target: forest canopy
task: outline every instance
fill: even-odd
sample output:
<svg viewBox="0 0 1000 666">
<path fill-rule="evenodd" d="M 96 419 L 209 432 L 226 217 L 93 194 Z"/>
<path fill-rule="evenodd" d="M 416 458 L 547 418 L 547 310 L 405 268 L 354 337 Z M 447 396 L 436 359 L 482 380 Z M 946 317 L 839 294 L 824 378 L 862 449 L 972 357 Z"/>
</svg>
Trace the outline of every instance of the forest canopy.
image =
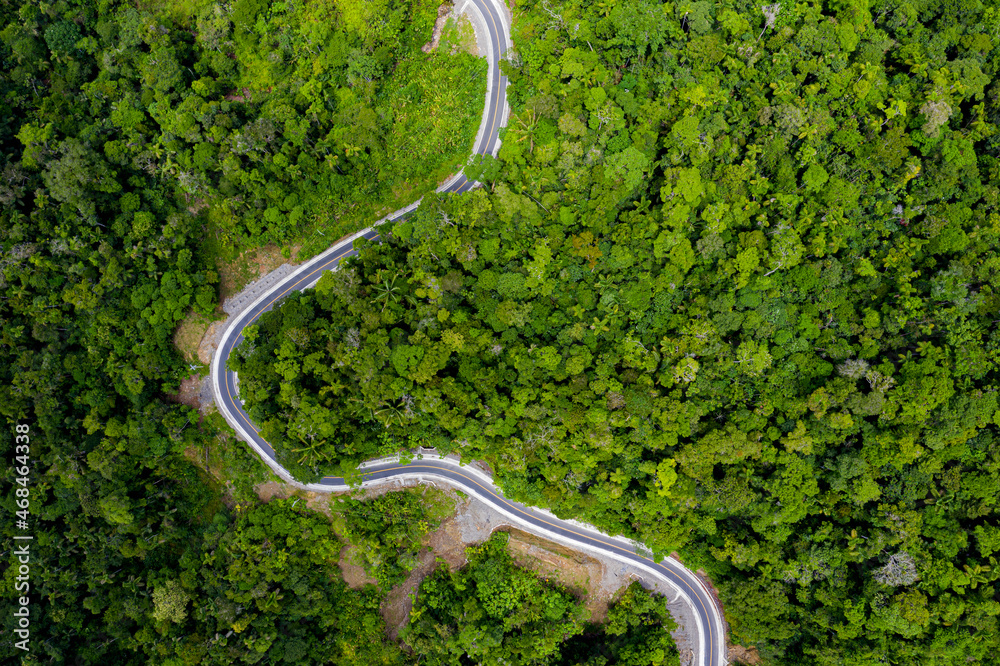
<svg viewBox="0 0 1000 666">
<path fill-rule="evenodd" d="M 677 549 L 716 579 L 734 637 L 776 664 L 953 663 L 987 659 L 998 648 L 996 539 L 1000 460 L 997 360 L 1000 356 L 1000 232 L 997 129 L 1000 14 L 978 2 L 847 2 L 820 4 L 530 2 L 520 3 L 507 63 L 512 111 L 500 153 L 466 169 L 484 188 L 462 196 L 428 196 L 413 216 L 381 230 L 380 243 L 358 242 L 359 255 L 261 320 L 231 360 L 252 415 L 284 465 L 304 481 L 416 443 L 487 461 L 512 497 L 636 538 L 662 555 Z"/>
<path fill-rule="evenodd" d="M 308 663 L 302 652 L 311 649 L 319 664 L 363 658 L 376 665 L 399 649 L 386 641 L 376 591 L 349 592 L 331 572 L 327 554 L 288 543 L 287 569 L 258 584 L 226 577 L 249 561 L 271 568 L 265 530 L 314 529 L 317 520 L 282 514 L 275 506 L 251 513 L 252 527 L 238 513 L 260 503 L 252 488 L 269 478 L 260 461 L 229 434 L 225 424 L 167 398 L 191 372 L 172 342 L 178 323 L 188 314 L 214 317 L 220 281 L 216 258 L 271 242 L 303 241 L 317 228 L 333 237 L 430 188 L 467 157 L 479 121 L 485 89 L 485 62 L 449 46 L 428 54 L 420 49 L 431 40 L 438 5 L 424 0 L 370 3 L 359 13 L 356 3 L 191 0 L 171 3 L 62 0 L 43 2 L 0 2 L 0 401 L 5 543 L 14 543 L 16 503 L 30 487 L 32 654 L 13 646 L 16 558 L 5 554 L 1 658 L 32 664 L 261 663 Z M 25 459 L 31 473 L 15 485 L 15 431 Z"/>
<path fill-rule="evenodd" d="M 420 443 L 489 462 L 506 494 L 641 540 L 661 555 L 676 550 L 716 581 L 734 641 L 756 646 L 765 663 L 835 665 L 988 663 L 999 649 L 1000 454 L 997 361 L 1000 357 L 999 10 L 977 0 L 845 0 L 795 3 L 526 0 L 517 4 L 507 73 L 511 114 L 498 157 L 477 159 L 465 172 L 484 186 L 466 196 L 427 196 L 415 215 L 387 228 L 338 271 L 261 320 L 232 361 L 251 412 L 286 467 L 302 481 Z M 426 0 L 136 3 L 57 0 L 0 4 L 0 402 L 5 508 L 14 515 L 14 423 L 30 424 L 33 551 L 34 652 L 25 663 L 398 663 L 407 657 L 385 635 L 377 591 L 348 589 L 331 570 L 338 546 L 324 520 L 286 501 L 260 505 L 251 487 L 268 476 L 219 424 L 165 398 L 188 372 L 171 338 L 186 313 L 210 314 L 217 305 L 219 247 L 237 253 L 264 243 L 339 238 L 429 190 L 468 154 L 484 95 L 486 63 L 452 48 L 424 54 L 438 7 Z M 518 572 L 488 543 L 468 569 L 431 575 L 409 638 L 428 655 L 477 649 L 462 632 L 483 630 L 503 650 L 533 631 L 543 660 L 592 666 L 669 657 L 662 606 L 633 596 L 606 629 L 587 628 L 566 593 Z M 398 561 L 375 571 L 394 581 L 405 571 L 417 529 L 359 525 L 374 554 L 395 553 Z M 222 489 L 192 457 L 222 448 L 225 468 L 240 483 Z M 497 572 L 519 581 L 513 599 L 496 599 Z M 16 597 L 7 567 L 3 598 Z"/>
</svg>

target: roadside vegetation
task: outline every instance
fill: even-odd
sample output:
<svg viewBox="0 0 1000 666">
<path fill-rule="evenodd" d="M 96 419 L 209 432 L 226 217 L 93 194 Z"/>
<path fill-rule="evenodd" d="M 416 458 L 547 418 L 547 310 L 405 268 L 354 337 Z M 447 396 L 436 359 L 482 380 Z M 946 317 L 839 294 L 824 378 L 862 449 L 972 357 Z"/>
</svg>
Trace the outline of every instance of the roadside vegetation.
<svg viewBox="0 0 1000 666">
<path fill-rule="evenodd" d="M 423 493 L 408 491 L 387 493 L 368 499 L 343 498 L 331 501 L 331 508 L 339 515 L 345 536 L 355 547 L 362 566 L 386 590 L 403 581 L 416 564 L 423 538 L 440 524 L 441 519 L 453 512 L 454 505 L 444 494 L 432 489 L 430 497 Z"/>
<path fill-rule="evenodd" d="M 437 4 L 423 0 L 366 3 L 302 2 L 98 2 L 0 3 L 0 402 L 4 508 L 3 539 L 31 533 L 31 653 L 25 656 L 9 639 L 16 620 L 5 612 L 0 660 L 30 664 L 261 663 L 308 663 L 304 649 L 319 663 L 384 663 L 378 593 L 346 593 L 330 573 L 337 564 L 292 543 L 283 552 L 262 532 L 276 508 L 255 508 L 254 484 L 269 477 L 259 461 L 225 434 L 225 425 L 165 399 L 189 373 L 198 337 L 183 321 L 204 325 L 215 315 L 222 263 L 267 243 L 316 249 L 433 188 L 466 159 L 479 121 L 485 89 L 485 63 L 463 52 L 422 53 L 420 47 L 430 40 Z M 15 526 L 14 423 L 29 426 L 30 515 L 24 530 Z M 228 571 L 285 552 L 290 569 L 274 572 L 249 586 Z M 4 604 L 19 597 L 5 558 Z M 244 512 L 268 519 L 251 528 Z M 281 525 L 299 525 L 299 517 L 285 516 Z"/>
<path fill-rule="evenodd" d="M 755 647 L 767 665 L 987 664 L 1000 649 L 998 363 L 1000 356 L 1000 132 L 1000 13 L 992 4 L 962 0 L 888 0 L 787 3 L 526 0 L 517 3 L 513 52 L 507 58 L 511 115 L 499 157 L 478 160 L 466 172 L 486 187 L 461 197 L 435 197 L 307 294 L 294 296 L 255 327 L 233 360 L 255 420 L 300 481 L 417 443 L 486 460 L 509 495 L 638 539 L 661 555 L 676 550 L 716 580 L 734 640 Z M 467 158 L 484 97 L 485 64 L 457 48 L 423 54 L 438 7 L 427 0 L 174 2 L 57 0 L 0 3 L 0 404 L 6 541 L 31 533 L 32 653 L 0 641 L 0 658 L 32 664 L 424 663 L 480 653 L 475 631 L 502 653 L 582 666 L 671 662 L 662 604 L 633 589 L 604 628 L 587 627 L 568 593 L 513 568 L 494 542 L 479 547 L 464 570 L 435 572 L 417 599 L 409 652 L 385 638 L 380 589 L 348 590 L 336 572 L 340 547 L 327 521 L 290 502 L 258 503 L 253 480 L 269 478 L 257 459 L 218 435 L 226 426 L 164 399 L 189 371 L 173 340 L 184 317 L 213 317 L 224 263 L 264 245 L 308 254 L 425 193 Z M 354 526 L 370 547 L 366 564 L 388 584 L 398 579 L 422 530 L 396 524 Z M 29 527 L 15 524 L 15 422 L 30 426 Z M 18 596 L 9 565 L 0 594 L 7 605 Z"/>
<path fill-rule="evenodd" d="M 601 625 L 587 625 L 587 612 L 573 595 L 517 566 L 506 549 L 507 534 L 501 532 L 468 551 L 468 564 L 454 572 L 442 565 L 422 582 L 407 626 L 400 638 L 426 664 L 438 666 L 467 662 L 488 665 L 551 664 L 555 666 L 660 666 L 679 665 L 679 658 L 670 633 L 675 627 L 662 597 L 648 593 L 637 582 L 626 588 L 609 610 L 607 621 Z"/>
<path fill-rule="evenodd" d="M 640 540 L 661 556 L 676 550 L 716 580 L 734 637 L 771 664 L 986 663 L 997 650 L 1000 457 L 998 394 L 1000 255 L 998 16 L 996 8 L 961 2 L 797 4 L 534 2 L 519 2 L 508 71 L 512 112 L 498 159 L 483 158 L 466 171 L 486 187 L 464 196 L 429 196 L 413 216 L 385 230 L 379 245 L 358 241 L 359 255 L 258 322 L 232 360 L 254 417 L 286 466 L 305 480 L 417 442 L 488 462 L 508 495 Z"/>
</svg>

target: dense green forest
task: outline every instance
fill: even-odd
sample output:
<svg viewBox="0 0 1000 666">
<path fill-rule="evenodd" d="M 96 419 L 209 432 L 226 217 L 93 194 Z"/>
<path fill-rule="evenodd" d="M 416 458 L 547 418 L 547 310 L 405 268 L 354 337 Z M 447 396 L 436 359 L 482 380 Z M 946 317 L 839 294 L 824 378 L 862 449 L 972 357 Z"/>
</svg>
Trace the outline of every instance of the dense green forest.
<svg viewBox="0 0 1000 666">
<path fill-rule="evenodd" d="M 525 2 L 515 7 L 514 48 L 505 64 L 512 110 L 501 153 L 466 170 L 486 187 L 462 197 L 434 197 L 307 295 L 289 298 L 234 360 L 256 420 L 301 480 L 418 443 L 489 461 L 509 495 L 629 535 L 705 568 L 719 587 L 734 641 L 757 647 L 765 663 L 834 665 L 995 663 L 1000 648 L 997 363 L 1000 334 L 999 8 L 976 0 L 853 0 L 756 5 L 737 1 Z M 324 519 L 282 501 L 260 506 L 251 486 L 267 477 L 251 454 L 229 441 L 222 465 L 233 484 L 226 495 L 181 454 L 225 447 L 223 425 L 163 399 L 187 371 L 170 339 L 181 317 L 216 308 L 217 257 L 262 243 L 333 239 L 432 189 L 469 150 L 485 88 L 483 62 L 448 47 L 425 55 L 437 6 L 425 1 L 0 2 L 0 401 L 6 544 L 15 533 L 15 422 L 30 425 L 33 640 L 26 664 L 428 663 L 479 649 L 468 637 L 478 631 L 503 652 L 533 636 L 538 662 L 573 665 L 671 663 L 662 603 L 632 587 L 602 627 L 587 626 L 568 594 L 513 568 L 500 547 L 489 541 L 457 573 L 441 570 L 426 579 L 402 647 L 387 640 L 378 609 L 384 589 L 347 590 L 332 567 L 339 544 Z M 405 499 L 382 527 L 358 521 L 353 537 L 370 544 L 369 566 L 387 585 L 401 577 L 424 530 Z M 4 610 L 0 657 L 14 659 L 12 615 Z M 17 596 L 8 552 L 1 596 L 6 610 Z M 497 598 L 498 576 L 519 583 Z"/>
<path fill-rule="evenodd" d="M 273 662 L 304 663 L 302 649 L 314 650 L 316 661 L 350 663 L 367 651 L 398 654 L 397 646 L 384 646 L 380 592 L 348 592 L 336 580 L 324 551 L 313 552 L 291 542 L 279 554 L 295 567 L 256 581 L 229 577 L 234 564 L 270 558 L 271 508 L 237 515 L 257 502 L 252 485 L 268 478 L 258 460 L 219 430 L 221 419 L 203 421 L 189 408 L 163 400 L 187 371 L 170 340 L 177 322 L 191 310 L 207 314 L 216 306 L 216 258 L 224 251 L 303 235 L 319 220 L 329 235 L 353 229 L 352 214 L 370 214 L 433 185 L 470 147 L 482 104 L 485 64 L 450 49 L 424 55 L 438 7 L 431 2 L 374 3 L 360 14 L 353 3 L 177 3 L 3 2 L 0 9 L 0 396 L 4 543 L 0 659 L 30 664 L 259 663 L 267 654 Z M 12 554 L 12 535 L 31 535 L 31 654 L 14 648 L 17 560 Z M 226 496 L 182 456 L 184 450 L 211 450 L 230 484 Z M 25 486 L 14 483 L 19 474 L 29 490 L 27 529 L 14 523 Z M 277 533 L 296 521 L 314 526 L 316 519 L 286 516 Z M 25 426 L 29 475 L 21 473 L 23 451 Z M 271 595 L 278 581 L 285 586 L 282 601 Z"/>
<path fill-rule="evenodd" d="M 446 42 L 433 54 L 419 51 L 429 41 L 437 6 L 420 1 L 375 3 L 115 3 L 1 3 L 0 8 L 0 368 L 0 450 L 4 455 L 4 543 L 0 660 L 26 664 L 397 664 L 427 662 L 422 649 L 388 641 L 380 609 L 388 585 L 405 572 L 436 515 L 409 496 L 386 496 L 376 508 L 348 499 L 343 537 L 363 547 L 371 541 L 373 571 L 383 572 L 381 588 L 347 589 L 336 566 L 343 543 L 326 518 L 286 500 L 261 504 L 253 486 L 269 478 L 261 463 L 226 431 L 223 422 L 164 399 L 187 372 L 170 338 L 179 320 L 191 310 L 208 315 L 216 305 L 217 258 L 264 242 L 302 240 L 319 227 L 333 237 L 428 189 L 469 151 L 483 97 L 485 65 Z M 577 664 L 627 663 L 623 650 L 655 650 L 665 656 L 663 601 L 635 589 L 624 594 L 605 625 L 586 625 L 578 600 L 512 565 L 502 546 L 493 545 L 464 575 L 477 575 L 481 588 L 451 589 L 449 602 L 487 605 L 497 576 L 515 575 L 528 588 L 558 598 L 578 641 L 550 652 L 549 663 Z M 503 625 L 494 615 L 476 616 L 476 628 L 513 641 L 529 628 L 563 641 L 562 616 L 542 615 L 532 599 L 505 600 L 520 622 Z M 12 536 L 32 536 L 28 591 L 14 586 L 19 571 Z M 15 648 L 18 596 L 30 598 L 30 652 Z M 208 460 L 225 487 L 188 460 Z M 430 612 L 413 634 L 415 643 L 433 628 Z M 18 509 L 28 527 L 15 523 Z"/>
<path fill-rule="evenodd" d="M 677 550 L 716 580 L 735 642 L 756 646 L 765 663 L 834 665 L 995 663 L 1000 643 L 997 552 L 1000 548 L 1000 453 L 997 360 L 1000 356 L 1000 147 L 998 143 L 1000 11 L 977 1 L 856 1 L 758 5 L 740 2 L 527 2 L 518 3 L 508 72 L 512 112 L 498 159 L 484 158 L 466 172 L 487 186 L 463 197 L 428 197 L 412 217 L 383 230 L 380 244 L 359 241 L 360 254 L 261 321 L 232 361 L 253 416 L 285 465 L 303 479 L 350 467 L 366 457 L 418 443 L 488 461 L 509 495 L 638 539 L 661 554 Z"/>
<path fill-rule="evenodd" d="M 469 549 L 469 562 L 455 573 L 442 566 L 424 579 L 402 639 L 424 663 L 433 666 L 467 663 L 495 666 L 511 664 L 551 664 L 555 666 L 658 666 L 679 665 L 678 653 L 669 632 L 675 628 L 662 598 L 649 594 L 637 582 L 624 589 L 610 609 L 605 624 L 586 626 L 585 612 L 571 595 L 517 566 L 505 548 L 506 534 L 498 533 L 481 545 Z"/>
</svg>

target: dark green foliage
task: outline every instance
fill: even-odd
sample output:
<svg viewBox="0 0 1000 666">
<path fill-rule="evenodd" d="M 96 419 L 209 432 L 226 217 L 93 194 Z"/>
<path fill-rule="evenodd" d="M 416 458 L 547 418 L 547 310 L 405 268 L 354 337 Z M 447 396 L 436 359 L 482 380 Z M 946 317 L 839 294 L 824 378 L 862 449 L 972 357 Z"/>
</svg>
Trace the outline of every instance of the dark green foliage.
<svg viewBox="0 0 1000 666">
<path fill-rule="evenodd" d="M 437 527 L 437 522 L 428 516 L 424 503 L 419 496 L 406 492 L 393 492 L 367 500 L 342 499 L 336 508 L 342 516 L 345 524 L 345 536 L 354 544 L 367 572 L 377 579 L 384 590 L 400 583 L 415 566 L 423 537 L 431 530 Z"/>
<path fill-rule="evenodd" d="M 229 528 L 220 489 L 208 483 L 184 454 L 234 480 L 228 490 L 229 504 L 256 502 L 255 484 L 268 479 L 259 460 L 220 433 L 217 423 L 166 399 L 190 372 L 172 344 L 177 325 L 191 310 L 209 316 L 215 310 L 217 277 L 207 243 L 244 249 L 270 240 L 288 240 L 321 220 L 341 215 L 343 227 L 326 227 L 332 236 L 353 224 L 344 211 L 383 207 L 405 177 L 414 177 L 414 164 L 384 159 L 386 152 L 402 152 L 409 128 L 381 87 L 408 87 L 406 101 L 449 118 L 405 146 L 420 159 L 431 184 L 467 154 L 482 100 L 483 64 L 466 54 L 424 56 L 436 7 L 431 2 L 386 2 L 393 20 L 346 30 L 331 3 L 266 3 L 233 6 L 237 27 L 225 4 L 55 1 L 0 5 L 0 449 L 7 544 L 19 533 L 13 519 L 16 489 L 14 423 L 29 424 L 32 642 L 30 655 L 13 648 L 10 630 L 17 625 L 9 612 L 4 613 L 0 660 L 25 664 L 392 663 L 400 656 L 384 645 L 376 591 L 347 592 L 331 572 L 340 544 L 327 537 L 309 542 L 271 522 Z M 363 86 L 347 82 L 346 52 L 338 44 L 377 54 L 382 71 L 401 71 Z M 4 609 L 18 595 L 11 584 L 3 588 Z M 429 91 L 453 93 L 437 101 Z"/>
<path fill-rule="evenodd" d="M 155 590 L 177 580 L 176 589 L 192 601 L 186 619 L 160 620 L 153 628 L 163 639 L 144 649 L 152 660 L 161 663 L 174 651 L 181 653 L 184 637 L 198 635 L 202 638 L 181 657 L 189 660 L 195 650 L 200 655 L 197 663 L 394 664 L 403 663 L 398 649 L 387 642 L 379 613 L 380 597 L 374 589 L 349 590 L 336 574 L 335 565 L 341 546 L 322 515 L 292 508 L 292 500 L 276 500 L 248 511 L 229 524 L 220 516 L 205 534 L 200 550 L 182 556 L 178 578 L 168 578 L 154 586 L 153 603 L 157 600 Z M 171 637 L 182 637 L 180 647 Z"/>
<path fill-rule="evenodd" d="M 421 663 L 444 666 L 457 663 L 502 664 L 521 665 L 555 663 L 563 639 L 580 632 L 585 611 L 569 594 L 541 581 L 531 572 L 517 567 L 506 550 L 506 534 L 498 533 L 482 545 L 468 549 L 468 563 L 458 571 L 450 572 L 443 564 L 423 581 L 411 614 L 410 624 L 401 634 L 402 640 L 411 647 Z"/>
<path fill-rule="evenodd" d="M 967 536 L 998 523 L 994 478 L 1000 473 L 997 365 L 1000 273 L 995 96 L 987 79 L 997 73 L 996 10 L 975 4 L 868 7 L 865 3 L 732 8 L 692 2 L 670 12 L 655 4 L 627 16 L 609 4 L 569 1 L 559 5 L 523 2 L 510 63 L 512 112 L 498 159 L 478 162 L 470 170 L 489 187 L 461 197 L 427 197 L 420 209 L 380 245 L 369 245 L 295 305 L 297 339 L 283 310 L 261 320 L 261 328 L 285 335 L 239 361 L 254 409 L 288 457 L 313 404 L 322 410 L 331 435 L 309 453 L 318 471 L 347 467 L 376 452 L 420 442 L 488 461 L 510 494 L 639 539 L 661 554 L 678 548 L 718 580 L 736 640 L 755 645 L 769 664 L 873 664 L 875 659 L 945 665 L 967 658 L 985 660 L 997 650 L 996 566 Z"/>
<path fill-rule="evenodd" d="M 664 599 L 643 589 L 639 583 L 633 581 L 610 608 L 605 623 L 601 625 L 592 625 L 582 634 L 567 641 L 562 648 L 559 664 L 567 666 L 666 666 L 680 663 L 677 647 L 670 633 L 678 627 L 668 612 Z"/>
</svg>

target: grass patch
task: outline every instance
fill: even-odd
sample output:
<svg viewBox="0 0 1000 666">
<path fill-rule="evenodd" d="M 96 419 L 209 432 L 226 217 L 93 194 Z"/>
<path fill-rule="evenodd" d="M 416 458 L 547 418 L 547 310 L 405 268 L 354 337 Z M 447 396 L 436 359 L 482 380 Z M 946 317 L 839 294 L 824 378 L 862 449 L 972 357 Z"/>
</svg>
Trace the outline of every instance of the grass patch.
<svg viewBox="0 0 1000 666">
<path fill-rule="evenodd" d="M 137 8 L 147 11 L 159 17 L 169 19 L 181 25 L 191 25 L 199 13 L 216 3 L 212 0 L 142 0 L 137 3 Z"/>
<path fill-rule="evenodd" d="M 215 255 L 215 265 L 219 275 L 219 306 L 228 298 L 238 293 L 255 280 L 271 272 L 283 264 L 297 261 L 299 245 L 281 248 L 275 245 L 269 245 L 233 255 L 220 253 Z M 326 249 L 328 242 L 322 249 Z"/>
<path fill-rule="evenodd" d="M 439 49 L 450 54 L 465 53 L 475 56 L 479 55 L 479 50 L 473 26 L 468 17 L 464 14 L 457 20 L 452 18 L 448 19 L 442 31 Z"/>
<path fill-rule="evenodd" d="M 173 342 L 175 347 L 180 353 L 186 362 L 190 364 L 200 364 L 198 358 L 198 348 L 208 328 L 214 319 L 200 314 L 191 309 L 186 317 L 182 320 L 174 334 Z M 207 368 L 202 374 L 206 374 Z"/>
<path fill-rule="evenodd" d="M 429 486 L 425 486 L 421 488 L 407 489 L 411 492 L 420 493 L 423 499 L 425 506 L 425 510 L 429 519 L 434 522 L 438 523 L 449 517 L 455 512 L 456 504 L 455 499 L 447 493 L 439 489 Z"/>
</svg>

